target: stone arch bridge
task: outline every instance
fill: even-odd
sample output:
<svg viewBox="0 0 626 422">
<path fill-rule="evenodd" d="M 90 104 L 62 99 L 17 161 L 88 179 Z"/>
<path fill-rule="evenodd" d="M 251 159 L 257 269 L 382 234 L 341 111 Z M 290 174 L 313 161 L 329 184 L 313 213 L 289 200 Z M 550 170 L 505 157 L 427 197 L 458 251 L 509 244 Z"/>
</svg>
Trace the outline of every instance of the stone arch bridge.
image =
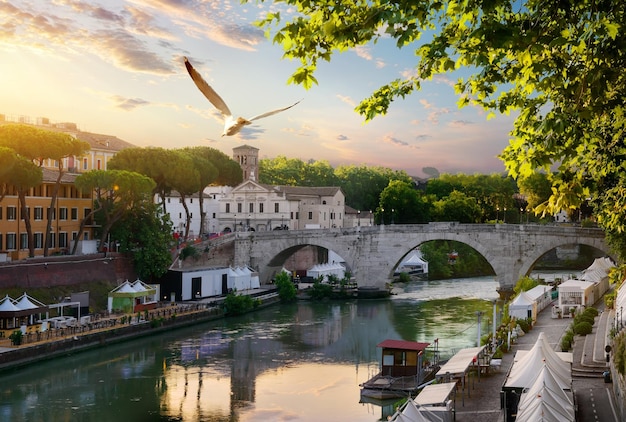
<svg viewBox="0 0 626 422">
<path fill-rule="evenodd" d="M 319 246 L 333 251 L 343 258 L 359 286 L 383 286 L 391 279 L 394 269 L 406 254 L 422 243 L 434 240 L 447 240 L 465 243 L 483 255 L 493 268 L 503 296 L 511 292 L 518 279 L 528 274 L 538 259 L 555 247 L 577 244 L 590 246 L 610 255 L 602 229 L 558 225 L 516 224 L 466 224 L 437 222 L 426 224 L 404 225 L 384 225 L 336 229 L 322 229 L 291 231 L 245 232 L 235 233 L 234 264 L 238 266 L 248 265 L 258 271 L 262 283 L 268 282 L 282 267 L 287 258 L 300 248 L 309 245 Z"/>
</svg>

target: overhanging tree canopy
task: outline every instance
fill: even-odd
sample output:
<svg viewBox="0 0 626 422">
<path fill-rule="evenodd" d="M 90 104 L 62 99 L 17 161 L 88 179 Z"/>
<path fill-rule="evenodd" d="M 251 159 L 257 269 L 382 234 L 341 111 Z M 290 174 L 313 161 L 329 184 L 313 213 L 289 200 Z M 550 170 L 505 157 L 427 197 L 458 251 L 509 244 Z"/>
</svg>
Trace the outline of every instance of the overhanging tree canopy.
<svg viewBox="0 0 626 422">
<path fill-rule="evenodd" d="M 421 81 L 465 67 L 474 72 L 467 78 L 458 80 L 456 86 L 461 105 L 477 104 L 493 112 L 518 112 L 510 144 L 500 155 L 512 177 L 525 177 L 541 168 L 546 172 L 552 185 L 552 197 L 537 210 L 551 212 L 570 207 L 577 207 L 590 195 L 595 207 L 597 219 L 605 228 L 619 232 L 626 231 L 626 151 L 624 144 L 625 74 L 626 38 L 618 36 L 626 24 L 626 3 L 612 0 L 464 0 L 418 1 L 350 0 L 339 2 L 332 0 L 285 0 L 299 12 L 287 21 L 282 23 L 280 12 L 270 13 L 259 24 L 271 35 L 274 26 L 279 26 L 272 40 L 282 45 L 286 58 L 300 60 L 301 64 L 289 80 L 309 88 L 316 81 L 313 75 L 319 60 L 331 61 L 332 54 L 389 37 L 395 40 L 398 47 L 414 49 L 417 59 L 414 75 L 392 81 L 377 90 L 356 108 L 368 120 L 386 113 L 391 102 L 420 88 Z M 432 41 L 419 45 L 419 38 L 424 32 L 435 32 Z"/>
</svg>

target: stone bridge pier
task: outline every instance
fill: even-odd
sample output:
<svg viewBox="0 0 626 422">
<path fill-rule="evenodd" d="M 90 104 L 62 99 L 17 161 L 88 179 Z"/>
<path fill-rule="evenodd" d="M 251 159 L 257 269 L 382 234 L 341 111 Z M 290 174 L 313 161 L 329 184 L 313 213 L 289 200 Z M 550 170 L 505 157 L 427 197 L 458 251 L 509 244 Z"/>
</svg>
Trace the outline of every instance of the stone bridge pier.
<svg viewBox="0 0 626 422">
<path fill-rule="evenodd" d="M 332 250 L 344 259 L 347 267 L 352 273 L 359 286 L 373 286 L 382 287 L 391 280 L 394 270 L 406 254 L 422 243 L 435 240 L 447 240 L 465 243 L 483 255 L 495 272 L 501 295 L 508 296 L 519 279 L 529 273 L 538 259 L 556 247 L 580 244 L 591 246 L 609 255 L 603 231 L 599 229 L 560 225 L 516 224 L 482 224 L 431 223 L 410 225 L 385 225 L 337 229 L 259 232 L 237 232 L 235 242 L 235 265 L 247 265 L 257 270 L 262 283 L 268 283 L 281 268 L 287 258 L 298 249 L 307 245 L 313 245 Z"/>
</svg>

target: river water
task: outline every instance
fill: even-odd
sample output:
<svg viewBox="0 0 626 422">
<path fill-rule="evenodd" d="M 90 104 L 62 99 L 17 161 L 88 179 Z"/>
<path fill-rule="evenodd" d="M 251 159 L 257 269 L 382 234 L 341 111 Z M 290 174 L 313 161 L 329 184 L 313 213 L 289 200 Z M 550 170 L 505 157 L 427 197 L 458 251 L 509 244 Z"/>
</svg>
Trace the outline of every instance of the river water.
<svg viewBox="0 0 626 422">
<path fill-rule="evenodd" d="M 443 358 L 450 357 L 457 349 L 475 346 L 478 336 L 477 311 L 483 311 L 482 333 L 490 333 L 497 284 L 493 277 L 411 282 L 389 300 L 309 302 L 273 306 L 241 317 L 224 319 L 148 338 L 139 339 L 29 366 L 0 376 L 0 421 L 135 421 L 378 421 L 385 417 L 385 408 L 374 404 L 360 403 L 360 384 L 378 371 L 380 351 L 375 345 L 388 338 L 432 343 L 437 338 Z"/>
</svg>

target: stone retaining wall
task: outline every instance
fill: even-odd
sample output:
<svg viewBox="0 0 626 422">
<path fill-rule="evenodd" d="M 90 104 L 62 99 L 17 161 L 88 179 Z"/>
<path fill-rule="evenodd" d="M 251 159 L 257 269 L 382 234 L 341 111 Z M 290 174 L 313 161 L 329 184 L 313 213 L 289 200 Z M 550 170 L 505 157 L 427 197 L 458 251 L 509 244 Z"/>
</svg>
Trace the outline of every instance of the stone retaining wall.
<svg viewBox="0 0 626 422">
<path fill-rule="evenodd" d="M 0 372 L 21 367 L 26 365 L 107 345 L 130 340 L 149 335 L 154 335 L 175 329 L 193 325 L 225 317 L 223 313 L 218 307 L 207 308 L 207 309 L 187 314 L 180 314 L 162 320 L 160 326 L 149 321 L 133 324 L 115 326 L 115 328 L 77 335 L 38 344 L 18 346 L 11 350 L 0 353 Z M 257 309 L 269 306 L 279 302 L 278 296 L 262 299 L 261 305 Z"/>
</svg>

